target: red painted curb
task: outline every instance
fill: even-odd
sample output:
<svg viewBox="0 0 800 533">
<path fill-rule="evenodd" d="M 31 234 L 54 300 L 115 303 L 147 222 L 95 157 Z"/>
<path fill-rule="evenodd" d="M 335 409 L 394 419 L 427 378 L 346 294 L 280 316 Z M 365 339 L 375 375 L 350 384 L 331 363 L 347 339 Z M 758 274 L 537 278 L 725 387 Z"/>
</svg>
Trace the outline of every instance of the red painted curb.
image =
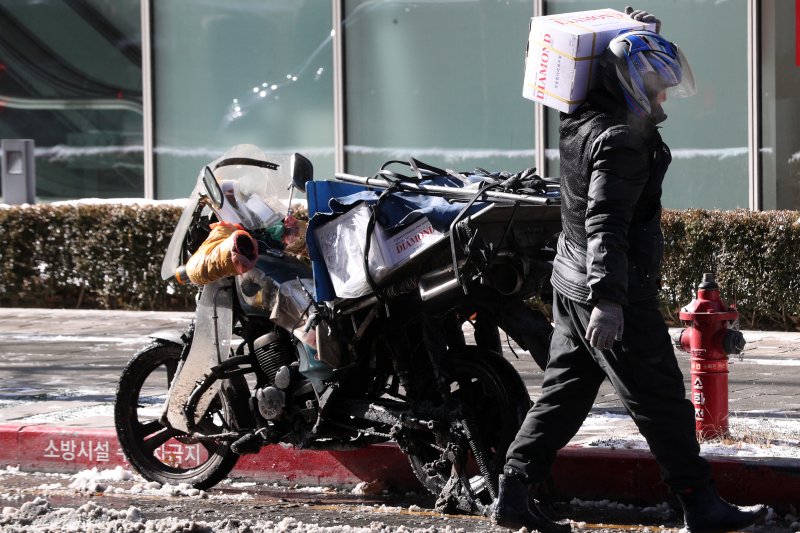
<svg viewBox="0 0 800 533">
<path fill-rule="evenodd" d="M 62 472 L 74 472 L 93 467 L 104 469 L 126 464 L 117 440 L 115 431 L 98 429 L 64 428 L 40 425 L 20 427 L 17 433 L 18 438 L 17 461 L 22 469 Z"/>
<path fill-rule="evenodd" d="M 363 481 L 382 481 L 395 488 L 419 488 L 419 484 L 410 467 L 408 460 L 396 446 L 391 444 L 372 445 L 358 450 L 334 451 L 300 450 L 276 445 L 266 447 L 257 454 L 243 456 L 236 465 L 232 475 L 272 482 L 289 482 L 301 484 L 317 484 L 354 485 Z"/>
<path fill-rule="evenodd" d="M 276 445 L 267 447 L 257 454 L 243 456 L 233 471 L 232 476 L 263 482 L 294 483 L 305 485 L 351 486 L 363 481 L 382 481 L 394 489 L 419 489 L 420 485 L 413 474 L 405 455 L 393 444 L 384 444 L 351 451 L 326 451 L 300 450 Z M 601 448 L 567 447 L 559 453 L 553 471 L 557 496 L 564 498 L 599 499 L 659 503 L 670 498 L 666 485 L 661 481 L 658 467 L 650 453 L 645 451 Z M 106 469 L 126 464 L 113 430 L 27 426 L 0 425 L 0 465 L 19 466 L 24 470 L 71 473 L 90 468 Z M 723 497 L 737 504 L 765 503 L 774 506 L 800 505 L 800 460 L 795 459 L 708 457 L 717 486 Z M 191 463 L 199 456 L 199 445 L 167 444 L 158 452 L 179 463 Z"/>
<path fill-rule="evenodd" d="M 381 480 L 396 488 L 419 488 L 419 483 L 411 470 L 407 459 L 395 445 L 377 445 L 358 450 L 346 451 L 330 451 L 300 450 L 274 445 L 263 449 L 257 454 L 242 456 L 231 475 L 266 482 L 337 485 L 341 486 L 354 485 L 360 482 Z M 63 428 L 42 425 L 24 426 L 0 425 L 0 465 L 18 465 L 24 470 L 72 473 L 94 467 L 106 469 L 127 465 L 113 429 L 98 429 Z M 191 464 L 199 459 L 200 444 L 190 445 L 173 442 L 162 445 L 157 453 L 178 464 Z"/>
<path fill-rule="evenodd" d="M 594 499 L 612 499 L 619 498 L 646 503 L 655 503 L 671 499 L 668 487 L 661 481 L 659 468 L 652 455 L 645 451 L 579 447 L 564 448 L 559 454 L 553 469 L 553 473 L 557 494 L 563 497 L 576 497 Z M 760 503 L 783 507 L 800 504 L 800 460 L 783 458 L 750 458 L 718 456 L 704 456 L 711 465 L 716 487 L 723 498 L 740 505 L 748 505 Z"/>
<path fill-rule="evenodd" d="M 0 425 L 0 464 L 5 465 L 15 465 L 18 461 L 18 457 L 17 453 L 18 447 L 18 433 L 21 427 L 12 425 Z"/>
</svg>

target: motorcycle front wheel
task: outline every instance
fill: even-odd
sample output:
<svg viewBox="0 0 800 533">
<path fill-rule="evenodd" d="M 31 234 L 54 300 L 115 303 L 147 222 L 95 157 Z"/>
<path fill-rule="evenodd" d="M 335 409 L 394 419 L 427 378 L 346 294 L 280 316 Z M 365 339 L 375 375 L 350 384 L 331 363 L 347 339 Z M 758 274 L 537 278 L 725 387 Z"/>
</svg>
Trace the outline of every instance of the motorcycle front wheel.
<svg viewBox="0 0 800 533">
<path fill-rule="evenodd" d="M 469 483 L 469 489 L 472 494 L 467 497 L 480 506 L 488 506 L 497 492 L 497 481 L 505 462 L 505 455 L 531 404 L 527 388 L 518 373 L 508 361 L 493 352 L 474 346 L 464 346 L 448 357 L 452 364 L 454 383 L 451 394 L 464 408 L 471 431 L 475 435 L 478 446 L 482 449 L 489 478 L 488 482 L 476 463 L 474 455 L 470 450 L 465 465 L 452 465 L 436 450 L 447 446 L 447 442 L 429 442 L 429 446 L 418 446 L 408 455 L 415 475 L 429 492 L 441 498 L 447 486 L 453 467 L 464 470 Z M 421 389 L 430 391 L 427 400 L 435 403 L 442 402 L 435 393 L 435 383 L 429 382 Z"/>
<path fill-rule="evenodd" d="M 213 486 L 223 479 L 233 468 L 239 456 L 231 450 L 229 444 L 223 441 L 197 440 L 178 430 L 166 427 L 160 421 L 170 385 L 176 373 L 181 358 L 181 346 L 173 343 L 156 341 L 143 349 L 134 356 L 123 371 L 118 387 L 115 408 L 115 423 L 118 439 L 125 456 L 133 468 L 146 479 L 164 484 L 189 484 L 198 489 L 205 489 Z M 230 429 L 235 419 L 234 409 L 226 395 L 217 393 L 207 412 L 198 425 L 205 434 L 218 433 Z M 242 387 L 240 382 L 232 386 Z"/>
</svg>

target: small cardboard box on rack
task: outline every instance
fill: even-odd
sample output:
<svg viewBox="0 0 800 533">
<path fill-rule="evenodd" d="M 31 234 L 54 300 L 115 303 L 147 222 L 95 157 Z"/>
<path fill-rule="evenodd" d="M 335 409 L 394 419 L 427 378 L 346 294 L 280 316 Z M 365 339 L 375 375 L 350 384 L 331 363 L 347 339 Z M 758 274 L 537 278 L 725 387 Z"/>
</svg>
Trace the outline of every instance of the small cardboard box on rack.
<svg viewBox="0 0 800 533">
<path fill-rule="evenodd" d="M 624 30 L 648 29 L 654 32 L 655 24 L 635 21 L 623 13 L 612 9 L 595 10 L 537 17 L 531 19 L 529 38 L 526 54 L 526 65 L 523 89 L 523 97 L 570 114 L 584 101 L 595 80 L 593 75 L 596 70 L 599 58 L 611 40 Z"/>
<path fill-rule="evenodd" d="M 364 254 L 367 240 L 366 233 L 370 215 L 369 209 L 366 204 L 360 204 L 315 229 L 315 235 L 337 297 L 342 298 L 356 298 L 372 292 L 364 270 Z M 397 232 L 389 234 L 379 223 L 375 224 L 369 251 L 369 271 L 374 281 L 379 282 L 396 269 L 408 262 L 413 255 L 424 250 L 444 237 L 442 233 L 433 228 L 429 220 L 423 216 Z"/>
</svg>

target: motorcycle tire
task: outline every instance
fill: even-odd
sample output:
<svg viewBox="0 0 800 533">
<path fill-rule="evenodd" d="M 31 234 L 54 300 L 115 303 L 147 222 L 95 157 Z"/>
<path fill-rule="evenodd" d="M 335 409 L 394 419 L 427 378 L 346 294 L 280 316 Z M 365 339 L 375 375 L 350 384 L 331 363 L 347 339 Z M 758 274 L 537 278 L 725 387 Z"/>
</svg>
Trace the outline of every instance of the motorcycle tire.
<svg viewBox="0 0 800 533">
<path fill-rule="evenodd" d="M 174 485 L 185 483 L 199 489 L 210 488 L 226 477 L 236 463 L 239 456 L 231 450 L 228 443 L 221 441 L 199 441 L 178 430 L 165 428 L 159 421 L 169 387 L 180 362 L 182 346 L 164 341 L 156 341 L 135 354 L 122 373 L 117 390 L 114 416 L 118 439 L 125 457 L 134 469 L 147 480 Z M 217 394 L 200 424 L 205 428 L 218 430 L 236 424 L 235 410 L 225 394 Z M 226 383 L 236 391 L 236 397 L 248 397 L 247 382 L 241 376 Z"/>
<path fill-rule="evenodd" d="M 468 462 L 468 475 L 472 491 L 481 504 L 488 505 L 492 502 L 492 493 L 497 494 L 497 481 L 505 462 L 506 451 L 513 440 L 531 404 L 530 396 L 522 379 L 510 363 L 498 354 L 476 346 L 465 346 L 449 356 L 448 360 L 452 362 L 455 381 L 459 384 L 457 390 L 452 393 L 465 405 L 472 418 L 473 431 L 477 432 L 479 439 L 482 443 L 492 483 L 491 491 L 486 485 L 484 477 L 479 472 L 471 453 Z M 413 471 L 424 487 L 433 495 L 439 496 L 448 481 L 446 476 L 432 472 L 425 466 L 440 458 L 440 454 L 430 447 L 419 446 L 408 455 Z M 436 391 L 436 386 L 431 382 L 424 390 Z"/>
</svg>

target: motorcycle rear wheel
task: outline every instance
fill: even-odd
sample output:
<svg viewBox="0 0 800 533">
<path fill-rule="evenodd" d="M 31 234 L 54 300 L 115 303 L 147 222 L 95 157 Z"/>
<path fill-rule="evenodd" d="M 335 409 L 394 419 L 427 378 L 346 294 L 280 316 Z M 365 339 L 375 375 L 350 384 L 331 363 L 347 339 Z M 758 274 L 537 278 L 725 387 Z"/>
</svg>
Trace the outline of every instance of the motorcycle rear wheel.
<svg viewBox="0 0 800 533">
<path fill-rule="evenodd" d="M 474 460 L 474 455 L 470 452 L 466 465 L 459 466 L 467 469 L 470 487 L 476 500 L 483 506 L 492 504 L 491 492 L 497 493 L 497 481 L 505 462 L 505 455 L 531 404 L 526 386 L 513 366 L 499 355 L 476 346 L 465 346 L 448 358 L 453 364 L 454 379 L 458 386 L 452 394 L 463 404 L 470 417 L 471 431 L 476 432 L 483 449 L 492 484 L 490 491 Z M 408 455 L 413 471 L 422 484 L 431 494 L 440 496 L 448 481 L 447 475 L 432 472 L 428 465 L 440 458 L 440 453 L 430 447 L 420 446 Z M 424 390 L 435 391 L 436 387 L 431 383 Z M 439 442 L 438 447 L 446 444 Z M 428 400 L 434 399 L 432 394 Z"/>
<path fill-rule="evenodd" d="M 210 488 L 227 476 L 237 462 L 239 456 L 231 450 L 228 443 L 220 441 L 194 440 L 185 433 L 165 427 L 159 421 L 170 385 L 180 362 L 181 346 L 171 343 L 156 341 L 143 349 L 134 356 L 123 371 L 118 387 L 115 406 L 115 423 L 118 439 L 125 456 L 133 468 L 146 479 L 164 484 L 188 484 L 198 489 Z M 234 408 L 224 394 L 218 394 L 200 424 L 205 433 L 218 432 L 231 427 L 235 420 Z M 242 383 L 233 383 L 234 387 L 241 387 Z"/>
</svg>

